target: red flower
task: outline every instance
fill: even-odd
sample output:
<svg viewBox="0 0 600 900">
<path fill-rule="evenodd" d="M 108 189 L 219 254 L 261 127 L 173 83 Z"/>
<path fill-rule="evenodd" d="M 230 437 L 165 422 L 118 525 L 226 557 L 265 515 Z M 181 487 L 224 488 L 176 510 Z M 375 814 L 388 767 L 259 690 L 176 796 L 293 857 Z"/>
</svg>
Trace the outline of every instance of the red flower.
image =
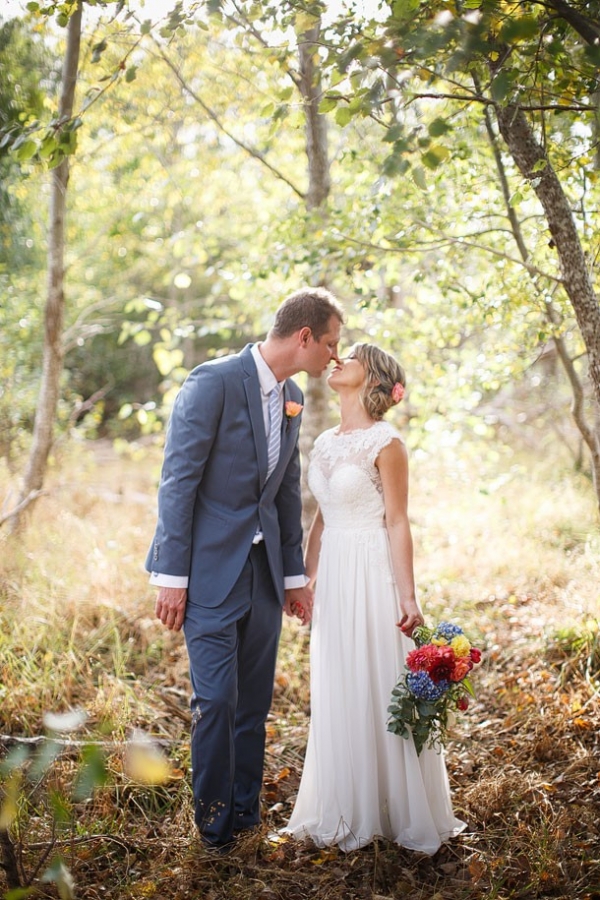
<svg viewBox="0 0 600 900">
<path fill-rule="evenodd" d="M 469 705 L 469 699 L 465 696 L 460 696 L 457 701 L 457 706 L 458 710 L 462 711 L 466 711 Z"/>
<path fill-rule="evenodd" d="M 430 644 L 425 644 L 408 653 L 406 660 L 406 664 L 409 669 L 414 672 L 423 671 L 429 671 L 432 663 L 437 656 L 438 648 Z"/>
<path fill-rule="evenodd" d="M 456 663 L 456 657 L 453 649 L 449 646 L 436 647 L 436 656 L 431 662 L 427 670 L 432 680 L 436 683 L 445 680 L 451 680 Z"/>
<path fill-rule="evenodd" d="M 481 661 L 482 654 L 480 649 L 472 647 L 470 651 L 470 658 L 475 665 Z"/>
</svg>

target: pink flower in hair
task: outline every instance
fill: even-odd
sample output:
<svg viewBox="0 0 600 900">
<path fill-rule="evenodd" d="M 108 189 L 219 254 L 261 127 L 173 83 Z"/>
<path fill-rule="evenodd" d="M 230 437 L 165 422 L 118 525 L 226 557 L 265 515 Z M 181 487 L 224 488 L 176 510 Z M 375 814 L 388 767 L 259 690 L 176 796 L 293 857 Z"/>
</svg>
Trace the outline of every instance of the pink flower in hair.
<svg viewBox="0 0 600 900">
<path fill-rule="evenodd" d="M 393 386 L 391 393 L 391 396 L 394 403 L 399 403 L 403 399 L 405 392 L 404 384 L 403 386 L 400 382 L 396 382 Z"/>
</svg>

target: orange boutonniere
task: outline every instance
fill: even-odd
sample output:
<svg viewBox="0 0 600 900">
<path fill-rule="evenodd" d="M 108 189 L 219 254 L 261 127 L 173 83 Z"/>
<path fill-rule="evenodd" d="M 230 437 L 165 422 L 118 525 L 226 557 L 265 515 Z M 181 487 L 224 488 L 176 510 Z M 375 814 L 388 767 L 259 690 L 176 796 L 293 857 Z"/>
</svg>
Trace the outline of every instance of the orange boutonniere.
<svg viewBox="0 0 600 900">
<path fill-rule="evenodd" d="M 286 428 L 286 432 L 289 431 L 291 421 L 295 418 L 301 413 L 303 409 L 303 405 L 294 401 L 287 401 L 285 404 Z"/>
<path fill-rule="evenodd" d="M 300 414 L 303 409 L 303 405 L 299 403 L 292 401 L 287 401 L 285 404 L 285 414 L 288 420 L 296 417 Z"/>
</svg>

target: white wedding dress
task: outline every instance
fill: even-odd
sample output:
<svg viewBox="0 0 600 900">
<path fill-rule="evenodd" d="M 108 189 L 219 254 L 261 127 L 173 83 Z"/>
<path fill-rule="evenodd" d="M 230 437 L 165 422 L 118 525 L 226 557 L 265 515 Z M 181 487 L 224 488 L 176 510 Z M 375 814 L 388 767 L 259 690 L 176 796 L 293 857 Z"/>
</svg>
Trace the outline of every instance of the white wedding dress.
<svg viewBox="0 0 600 900">
<path fill-rule="evenodd" d="M 443 755 L 426 747 L 418 757 L 413 742 L 387 732 L 387 711 L 393 687 L 404 668 L 405 654 L 415 646 L 396 626 L 401 614 L 392 569 L 381 484 L 375 461 L 381 450 L 392 440 L 402 440 L 394 428 L 383 420 L 366 429 L 339 435 L 334 428 L 320 435 L 311 454 L 308 481 L 321 509 L 324 521 L 311 634 L 311 724 L 301 784 L 291 819 L 283 831 L 299 838 L 310 838 L 319 846 L 339 845 L 344 852 L 364 846 L 380 835 L 405 847 L 429 854 L 435 853 L 442 842 L 461 832 L 466 825 L 454 816 Z"/>
</svg>

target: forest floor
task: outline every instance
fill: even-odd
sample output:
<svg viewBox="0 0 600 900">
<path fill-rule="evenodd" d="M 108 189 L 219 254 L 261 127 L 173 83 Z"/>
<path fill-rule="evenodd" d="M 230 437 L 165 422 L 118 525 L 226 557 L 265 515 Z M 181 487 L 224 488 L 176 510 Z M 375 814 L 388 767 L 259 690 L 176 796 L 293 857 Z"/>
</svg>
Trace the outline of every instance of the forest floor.
<svg viewBox="0 0 600 900">
<path fill-rule="evenodd" d="M 195 834 L 189 783 L 189 725 L 187 665 L 182 637 L 164 632 L 151 617 L 151 595 L 139 566 L 152 524 L 152 479 L 156 475 L 143 456 L 118 459 L 109 453 L 99 469 L 97 456 L 76 473 L 61 467 L 42 516 L 18 546 L 7 542 L 1 566 L 0 649 L 0 741 L 4 758 L 0 786 L 4 796 L 0 826 L 8 824 L 20 888 L 10 891 L 0 872 L 0 896 L 132 900 L 305 900 L 446 900 L 532 898 L 600 900 L 600 732 L 599 543 L 581 523 L 594 518 L 586 484 L 556 477 L 554 486 L 514 465 L 509 479 L 465 466 L 461 474 L 427 470 L 416 480 L 413 519 L 419 581 L 428 618 L 458 621 L 484 650 L 484 660 L 474 676 L 477 699 L 456 724 L 446 757 L 456 814 L 468 824 L 465 832 L 430 857 L 382 841 L 348 854 L 282 838 L 278 833 L 291 812 L 301 772 L 309 719 L 308 630 L 286 621 L 268 733 L 262 827 L 240 840 L 228 855 L 216 857 L 201 849 Z M 153 736 L 169 760 L 169 777 L 152 786 L 134 778 L 125 758 L 132 728 Z M 39 738 L 44 710 L 86 709 L 86 725 L 45 757 Z M 92 773 L 92 791 L 81 790 L 81 772 Z"/>
</svg>

